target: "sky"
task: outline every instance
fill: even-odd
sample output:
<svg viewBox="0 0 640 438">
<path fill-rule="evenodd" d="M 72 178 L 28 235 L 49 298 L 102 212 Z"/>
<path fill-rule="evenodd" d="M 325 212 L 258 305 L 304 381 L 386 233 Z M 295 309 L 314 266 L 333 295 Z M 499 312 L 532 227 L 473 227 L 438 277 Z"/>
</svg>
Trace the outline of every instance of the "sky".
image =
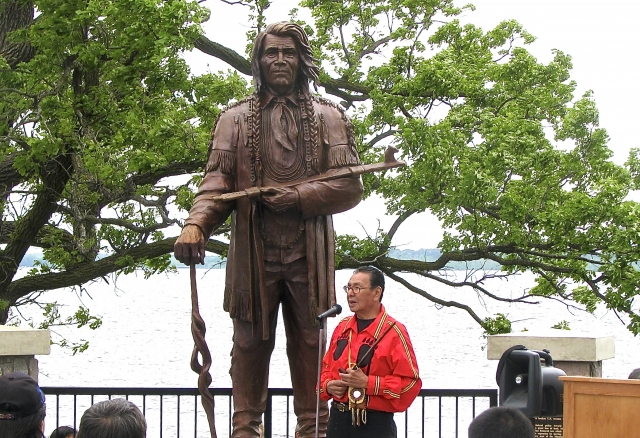
<svg viewBox="0 0 640 438">
<path fill-rule="evenodd" d="M 487 29 L 503 19 L 512 18 L 521 23 L 527 31 L 537 37 L 537 41 L 527 49 L 544 62 L 551 60 L 551 49 L 557 49 L 572 56 L 573 65 L 572 78 L 578 83 L 577 96 L 588 90 L 593 90 L 595 100 L 600 112 L 600 125 L 606 129 L 610 137 L 609 147 L 614 151 L 614 161 L 621 164 L 626 161 L 630 148 L 639 146 L 634 128 L 640 114 L 638 107 L 634 103 L 640 101 L 640 88 L 634 79 L 639 76 L 640 60 L 640 33 L 637 28 L 640 21 L 640 3 L 632 1 L 612 0 L 607 2 L 587 0 L 472 0 L 477 8 L 475 12 L 465 14 L 471 22 L 486 24 Z"/>
<path fill-rule="evenodd" d="M 576 98 L 591 89 L 600 113 L 600 126 L 606 129 L 609 134 L 614 163 L 623 164 L 626 160 L 630 149 L 639 146 L 635 130 L 639 116 L 640 88 L 634 80 L 640 73 L 640 33 L 637 29 L 640 22 L 640 3 L 630 0 L 611 0 L 607 2 L 587 0 L 471 0 L 477 9 L 465 13 L 460 19 L 489 30 L 503 20 L 514 19 L 538 39 L 526 48 L 542 62 L 551 61 L 553 48 L 571 55 L 573 62 L 572 79 L 577 82 Z M 231 6 L 220 0 L 207 0 L 201 3 L 213 10 L 211 21 L 204 25 L 206 36 L 243 54 L 246 43 L 243 36 L 248 28 L 245 7 Z M 350 211 L 334 216 L 336 231 L 364 237 L 367 233 L 374 233 L 379 224 L 387 230 L 396 218 L 383 216 L 384 204 L 380 198 L 369 198 Z M 410 218 L 400 229 L 392 242 L 401 249 L 435 248 L 443 235 L 438 220 L 426 212 Z M 215 71 L 228 68 L 214 59 L 196 51 L 186 56 L 195 73 L 210 70 Z M 267 13 L 267 23 L 286 20 L 288 10 L 296 5 L 295 1 L 272 0 L 273 4 Z M 468 2 L 456 2 L 460 6 Z"/>
</svg>

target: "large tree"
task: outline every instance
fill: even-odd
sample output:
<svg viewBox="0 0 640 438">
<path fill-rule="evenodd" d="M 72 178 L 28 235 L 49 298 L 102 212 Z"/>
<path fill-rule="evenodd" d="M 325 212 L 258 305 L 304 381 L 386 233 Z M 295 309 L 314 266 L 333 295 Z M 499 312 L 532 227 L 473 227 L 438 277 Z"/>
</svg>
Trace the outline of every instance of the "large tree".
<svg viewBox="0 0 640 438">
<path fill-rule="evenodd" d="M 591 95 L 574 96 L 575 84 L 570 78 L 571 58 L 558 50 L 548 64 L 539 63 L 525 48 L 534 39 L 516 21 L 504 21 L 489 32 L 457 20 L 463 9 L 446 0 L 302 0 L 308 31 L 322 67 L 321 91 L 345 106 L 354 121 L 361 155 L 366 162 L 378 161 L 385 146 L 396 145 L 409 165 L 397 171 L 364 177 L 367 194 L 386 198 L 388 214 L 398 218 L 389 230 L 371 230 L 369 239 L 338 236 L 339 269 L 372 262 L 410 291 L 441 305 L 461 307 L 489 333 L 509 330 L 509 321 L 502 316 L 484 318 L 449 296 L 434 296 L 409 279 L 418 276 L 456 288 L 469 287 L 490 299 L 531 302 L 544 298 L 564 300 L 592 312 L 600 304 L 626 315 L 630 331 L 640 333 L 640 316 L 633 302 L 639 282 L 639 205 L 625 198 L 640 182 L 640 156 L 633 150 L 626 167 L 612 163 L 606 132 L 598 126 L 598 113 Z M 148 276 L 171 268 L 169 254 L 204 167 L 209 130 L 220 108 L 250 92 L 248 53 L 240 53 L 207 38 L 199 25 L 205 20 L 225 20 L 225 16 L 211 16 L 197 2 L 182 0 L 0 0 L 0 253 L 0 323 L 7 323 L 14 308 L 27 303 L 46 304 L 46 291 L 63 287 L 83 287 L 106 276 L 143 268 Z M 394 235 L 409 217 L 422 211 L 435 214 L 446 231 L 433 260 L 393 258 Z M 509 298 L 497 296 L 486 285 L 490 278 L 512 276 L 524 271 L 536 273 L 537 285 Z M 192 48 L 228 64 L 227 72 L 192 76 L 181 55 Z M 264 25 L 268 0 L 244 0 L 236 2 L 254 26 L 246 35 L 248 42 Z M 17 278 L 18 267 L 30 248 L 41 248 L 45 258 L 26 275 Z M 454 264 L 470 267 L 464 280 L 452 280 L 445 270 Z M 227 246 L 213 235 L 207 250 L 224 255 Z M 96 323 L 83 308 L 68 322 Z M 56 323 L 57 307 L 45 305 L 46 323 Z M 487 263 L 502 270 L 477 269 Z"/>
</svg>

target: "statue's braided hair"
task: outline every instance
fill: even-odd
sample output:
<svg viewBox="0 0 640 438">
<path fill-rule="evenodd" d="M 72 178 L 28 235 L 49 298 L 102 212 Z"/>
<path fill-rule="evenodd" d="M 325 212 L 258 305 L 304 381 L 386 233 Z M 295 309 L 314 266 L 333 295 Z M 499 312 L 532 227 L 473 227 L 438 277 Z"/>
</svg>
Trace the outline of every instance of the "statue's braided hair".
<svg viewBox="0 0 640 438">
<path fill-rule="evenodd" d="M 251 182 L 253 186 L 261 185 L 262 167 L 260 149 L 260 144 L 261 110 L 260 99 L 258 93 L 254 93 L 253 97 L 250 101 L 249 121 L 250 139 L 250 149 L 251 153 L 250 162 Z"/>
<path fill-rule="evenodd" d="M 318 127 L 308 82 L 313 82 L 316 91 L 319 73 L 307 35 L 302 27 L 292 22 L 279 22 L 268 25 L 264 31 L 259 33 L 256 38 L 251 61 L 251 66 L 255 89 L 253 97 L 250 101 L 250 114 L 249 118 L 251 157 L 251 179 L 253 185 L 260 185 L 262 174 L 262 161 L 260 151 L 261 101 L 260 97 L 265 90 L 265 79 L 261 70 L 260 59 L 262 55 L 264 40 L 267 35 L 284 36 L 292 37 L 298 50 L 300 63 L 296 87 L 298 91 L 302 114 L 302 126 L 305 151 L 305 155 L 312 158 L 307 163 L 306 176 L 319 173 L 318 162 Z"/>
</svg>

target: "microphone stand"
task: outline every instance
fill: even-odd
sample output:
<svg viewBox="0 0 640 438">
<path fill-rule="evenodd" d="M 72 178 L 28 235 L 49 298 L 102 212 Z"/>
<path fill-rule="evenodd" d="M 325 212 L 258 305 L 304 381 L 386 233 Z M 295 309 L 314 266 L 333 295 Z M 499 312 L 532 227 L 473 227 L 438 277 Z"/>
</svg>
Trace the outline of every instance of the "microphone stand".
<svg viewBox="0 0 640 438">
<path fill-rule="evenodd" d="M 327 318 L 319 318 L 319 343 L 318 352 L 317 375 L 317 386 L 315 424 L 315 438 L 318 438 L 319 434 L 319 413 L 320 397 L 321 383 L 320 381 L 321 377 L 321 373 L 323 345 L 323 334 L 325 319 Z"/>
<path fill-rule="evenodd" d="M 319 323 L 319 334 L 318 351 L 317 374 L 316 406 L 315 425 L 315 438 L 318 438 L 319 430 L 319 407 L 320 403 L 321 377 L 321 371 L 323 352 L 323 348 L 325 344 L 325 338 L 323 335 L 325 319 L 330 316 L 339 315 L 343 309 L 339 304 L 335 304 L 332 308 L 322 313 L 316 317 Z"/>
</svg>

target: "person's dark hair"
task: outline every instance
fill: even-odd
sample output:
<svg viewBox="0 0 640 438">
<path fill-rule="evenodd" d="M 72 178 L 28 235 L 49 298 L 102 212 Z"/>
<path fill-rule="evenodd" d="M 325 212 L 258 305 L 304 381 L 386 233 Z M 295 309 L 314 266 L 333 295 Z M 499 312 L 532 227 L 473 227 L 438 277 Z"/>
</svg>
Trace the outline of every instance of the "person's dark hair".
<svg viewBox="0 0 640 438">
<path fill-rule="evenodd" d="M 515 408 L 501 406 L 503 407 L 494 407 L 484 411 L 475 418 L 471 423 L 468 429 L 468 438 L 535 438 L 535 432 L 532 422 L 520 410 Z"/>
<path fill-rule="evenodd" d="M 353 271 L 353 274 L 360 273 L 368 273 L 369 277 L 372 290 L 379 286 L 382 290 L 380 297 L 380 302 L 382 299 L 385 287 L 385 280 L 384 275 L 381 270 L 373 266 L 367 265 L 369 266 L 361 266 L 357 268 Z"/>
<path fill-rule="evenodd" d="M 640 379 L 640 368 L 637 368 L 633 370 L 628 377 L 628 379 Z"/>
<path fill-rule="evenodd" d="M 146 421 L 139 408 L 133 402 L 120 398 L 100 402 L 93 405 L 85 411 L 81 419 L 76 438 L 145 438 L 147 427 Z"/>
<path fill-rule="evenodd" d="M 75 437 L 76 432 L 77 431 L 73 428 L 69 426 L 60 426 L 54 430 L 50 436 L 50 438 L 65 438 L 69 436 L 70 435 L 74 435 Z"/>
<path fill-rule="evenodd" d="M 46 411 L 45 405 L 43 406 L 34 414 L 21 418 L 10 420 L 4 420 L 0 421 L 0 438 L 42 438 L 41 424 L 45 417 Z"/>
<path fill-rule="evenodd" d="M 287 22 L 279 22 L 268 25 L 265 30 L 261 32 L 257 35 L 252 53 L 251 64 L 251 68 L 254 81 L 255 92 L 260 93 L 264 91 L 265 81 L 261 70 L 260 61 L 262 55 L 264 39 L 267 35 L 286 36 L 293 38 L 296 44 L 300 58 L 300 71 L 298 75 L 298 86 L 300 90 L 305 93 L 309 93 L 309 81 L 313 82 L 316 91 L 319 74 L 319 69 L 316 64 L 312 49 L 304 29 L 295 23 Z"/>
</svg>

